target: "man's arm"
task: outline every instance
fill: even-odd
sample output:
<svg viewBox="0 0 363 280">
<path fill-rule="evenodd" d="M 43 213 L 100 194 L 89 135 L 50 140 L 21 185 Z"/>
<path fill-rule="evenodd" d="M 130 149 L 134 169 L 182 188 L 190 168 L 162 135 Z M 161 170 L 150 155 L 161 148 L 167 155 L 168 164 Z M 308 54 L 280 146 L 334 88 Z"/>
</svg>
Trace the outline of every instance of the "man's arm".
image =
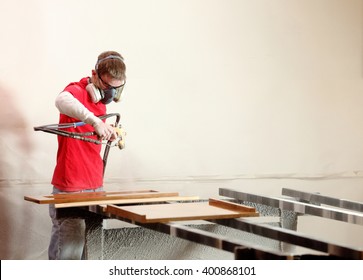
<svg viewBox="0 0 363 280">
<path fill-rule="evenodd" d="M 93 126 L 97 134 L 101 139 L 108 140 L 113 140 L 117 138 L 116 132 L 112 126 L 103 122 L 101 119 L 96 116 L 90 111 L 77 99 L 70 93 L 66 91 L 62 91 L 56 98 L 55 102 L 55 106 L 58 108 L 59 112 L 66 115 L 80 120 L 84 122 Z"/>
</svg>

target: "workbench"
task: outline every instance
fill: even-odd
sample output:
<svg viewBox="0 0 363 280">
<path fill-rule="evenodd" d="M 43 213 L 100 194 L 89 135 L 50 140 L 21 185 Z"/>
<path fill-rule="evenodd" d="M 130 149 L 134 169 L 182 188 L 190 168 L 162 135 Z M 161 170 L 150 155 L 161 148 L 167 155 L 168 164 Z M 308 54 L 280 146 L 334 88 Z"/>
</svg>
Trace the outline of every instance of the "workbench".
<svg viewBox="0 0 363 280">
<path fill-rule="evenodd" d="M 290 189 L 282 189 L 282 197 L 273 197 L 243 192 L 238 189 L 219 188 L 219 198 L 200 199 L 196 196 L 180 196 L 175 192 L 160 192 L 156 190 L 126 190 L 88 194 L 64 194 L 35 197 L 24 196 L 25 201 L 41 204 L 54 204 L 60 217 L 85 217 L 87 228 L 87 243 L 93 245 L 88 247 L 88 259 L 105 259 L 117 256 L 116 251 L 125 246 L 125 234 L 131 243 L 143 243 L 143 238 L 149 234 L 155 236 L 153 248 L 148 258 L 158 259 L 160 255 L 156 252 L 164 248 L 173 251 L 173 246 L 180 252 L 173 252 L 173 259 L 189 255 L 184 252 L 188 247 L 188 242 L 232 254 L 233 259 L 283 259 L 290 260 L 313 259 L 363 259 L 363 246 L 347 244 L 322 236 L 315 236 L 297 231 L 298 218 L 304 216 L 332 220 L 342 226 L 350 224 L 363 231 L 363 203 Z M 120 221 L 124 226 L 106 229 L 105 223 L 113 220 Z M 114 232 L 111 242 L 109 232 Z M 181 247 L 180 242 L 186 242 Z M 151 246 L 149 241 L 147 246 Z"/>
</svg>

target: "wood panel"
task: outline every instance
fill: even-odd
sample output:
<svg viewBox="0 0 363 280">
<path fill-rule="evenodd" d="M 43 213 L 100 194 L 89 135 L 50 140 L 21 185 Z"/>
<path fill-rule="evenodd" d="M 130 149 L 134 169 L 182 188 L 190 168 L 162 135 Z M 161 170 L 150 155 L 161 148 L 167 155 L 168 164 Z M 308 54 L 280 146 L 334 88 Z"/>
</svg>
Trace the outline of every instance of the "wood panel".
<svg viewBox="0 0 363 280">
<path fill-rule="evenodd" d="M 197 220 L 220 219 L 226 219 L 244 217 L 258 216 L 259 214 L 251 209 L 242 212 L 242 209 L 234 211 L 215 206 L 215 200 L 212 206 L 209 202 L 187 203 L 158 204 L 150 205 L 123 206 L 111 205 L 107 205 L 106 212 L 119 217 L 142 223 L 154 223 L 176 221 Z M 224 205 L 229 204 L 226 201 Z M 235 205 L 231 206 L 235 208 Z"/>
<path fill-rule="evenodd" d="M 180 196 L 177 192 L 160 192 L 152 190 L 141 190 L 139 191 L 135 190 L 130 191 L 105 192 L 77 193 L 66 193 L 50 195 L 38 196 L 24 196 L 24 200 L 40 204 L 57 204 L 77 202 L 96 201 L 106 202 L 110 200 L 135 199 L 151 198 L 170 197 Z"/>
</svg>

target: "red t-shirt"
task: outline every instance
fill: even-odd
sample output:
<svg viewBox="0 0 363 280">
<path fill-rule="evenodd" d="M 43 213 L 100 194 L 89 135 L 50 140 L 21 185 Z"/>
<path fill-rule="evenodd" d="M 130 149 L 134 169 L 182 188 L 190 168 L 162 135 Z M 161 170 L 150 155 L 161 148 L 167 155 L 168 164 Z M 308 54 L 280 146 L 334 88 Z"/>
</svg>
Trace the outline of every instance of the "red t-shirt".
<svg viewBox="0 0 363 280">
<path fill-rule="evenodd" d="M 101 150 L 101 145 L 58 135 L 58 142 L 57 161 L 52 180 L 52 184 L 59 189 L 63 191 L 78 191 L 86 189 L 95 189 L 103 186 L 103 162 L 100 154 Z M 106 106 L 101 102 L 93 103 L 86 89 L 88 82 L 88 77 L 76 82 L 70 84 L 63 90 L 69 92 L 85 106 L 89 110 L 97 116 L 106 115 Z M 68 128 L 67 131 L 78 132 L 84 132 L 95 131 L 91 125 L 86 124 L 75 128 Z M 59 123 L 79 122 L 81 121 L 60 113 Z M 97 136 L 91 136 L 96 139 Z"/>
</svg>

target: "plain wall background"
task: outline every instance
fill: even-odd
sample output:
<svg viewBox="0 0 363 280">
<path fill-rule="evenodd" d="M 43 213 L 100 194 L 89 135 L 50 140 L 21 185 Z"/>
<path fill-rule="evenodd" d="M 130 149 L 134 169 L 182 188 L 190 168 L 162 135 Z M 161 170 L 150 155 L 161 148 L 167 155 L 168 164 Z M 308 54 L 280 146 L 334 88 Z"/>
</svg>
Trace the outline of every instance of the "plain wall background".
<svg viewBox="0 0 363 280">
<path fill-rule="evenodd" d="M 35 126 L 58 122 L 58 112 L 54 105 L 55 96 L 69 83 L 90 75 L 99 53 L 106 50 L 117 50 L 125 57 L 128 78 L 122 103 L 108 105 L 108 112 L 121 112 L 121 122 L 127 131 L 126 148 L 122 152 L 115 148 L 109 154 L 105 182 L 115 188 L 134 187 L 144 184 L 154 189 L 162 188 L 206 196 L 218 193 L 218 188 L 231 185 L 266 194 L 279 193 L 281 188 L 291 185 L 313 191 L 323 190 L 328 194 L 363 200 L 363 136 L 362 1 L 358 0 L 184 0 L 162 0 L 48 1 L 43 0 L 9 1 L 0 0 L 0 30 L 2 43 L 0 47 L 0 84 L 9 94 L 3 93 L 1 103 L 1 179 L 3 188 L 20 186 L 23 192 L 32 192 L 41 184 L 40 193 L 50 193 L 50 181 L 55 163 L 57 145 L 55 135 L 32 131 Z M 15 192 L 21 199 L 11 203 L 25 207 L 19 192 Z M 9 122 L 18 119 L 21 125 L 9 126 Z M 18 258 L 28 258 L 23 254 L 17 254 Z M 22 130 L 12 130 L 16 126 L 20 126 Z"/>
</svg>

